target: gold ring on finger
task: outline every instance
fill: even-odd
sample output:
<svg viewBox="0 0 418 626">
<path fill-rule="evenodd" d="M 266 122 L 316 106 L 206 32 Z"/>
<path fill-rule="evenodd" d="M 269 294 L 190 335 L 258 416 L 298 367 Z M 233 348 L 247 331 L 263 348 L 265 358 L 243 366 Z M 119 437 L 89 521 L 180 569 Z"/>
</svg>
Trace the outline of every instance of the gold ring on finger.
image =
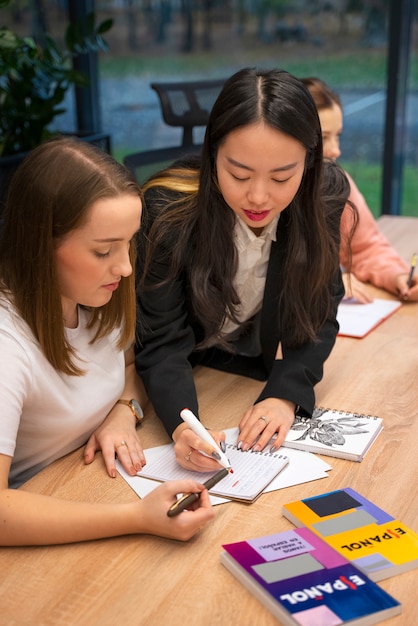
<svg viewBox="0 0 418 626">
<path fill-rule="evenodd" d="M 120 443 L 115 446 L 116 451 L 119 447 L 123 446 L 127 446 L 128 445 L 126 441 L 124 440 L 123 439 Z"/>
<path fill-rule="evenodd" d="M 190 450 L 190 451 L 185 457 L 186 461 L 190 462 L 191 458 L 190 458 L 193 451 L 194 450 Z"/>
</svg>

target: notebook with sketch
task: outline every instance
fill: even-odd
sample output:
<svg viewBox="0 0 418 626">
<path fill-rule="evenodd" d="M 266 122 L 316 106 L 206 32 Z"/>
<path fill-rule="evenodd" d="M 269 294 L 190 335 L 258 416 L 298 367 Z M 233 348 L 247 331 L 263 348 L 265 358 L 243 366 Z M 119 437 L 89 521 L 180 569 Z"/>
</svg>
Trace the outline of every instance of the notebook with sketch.
<svg viewBox="0 0 418 626">
<path fill-rule="evenodd" d="M 363 338 L 377 326 L 398 310 L 403 304 L 397 300 L 386 300 L 376 298 L 371 303 L 361 304 L 355 301 L 342 301 L 338 307 L 337 320 L 340 326 L 338 335 L 359 338 Z"/>
<path fill-rule="evenodd" d="M 296 415 L 295 420 L 286 437 L 283 446 L 293 448 L 304 451 L 342 458 L 348 460 L 360 462 L 368 452 L 383 428 L 383 419 L 376 416 L 360 414 L 320 407 L 316 407 L 311 418 Z"/>
</svg>

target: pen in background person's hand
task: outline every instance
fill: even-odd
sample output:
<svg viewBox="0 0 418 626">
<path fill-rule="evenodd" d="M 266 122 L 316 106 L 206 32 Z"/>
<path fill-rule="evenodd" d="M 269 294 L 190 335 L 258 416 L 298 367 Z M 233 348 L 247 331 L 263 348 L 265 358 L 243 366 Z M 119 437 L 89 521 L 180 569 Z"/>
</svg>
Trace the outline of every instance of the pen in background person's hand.
<svg viewBox="0 0 418 626">
<path fill-rule="evenodd" d="M 410 271 L 407 282 L 408 289 L 410 289 L 412 285 L 412 281 L 416 266 L 417 262 L 417 252 L 412 255 Z"/>
</svg>

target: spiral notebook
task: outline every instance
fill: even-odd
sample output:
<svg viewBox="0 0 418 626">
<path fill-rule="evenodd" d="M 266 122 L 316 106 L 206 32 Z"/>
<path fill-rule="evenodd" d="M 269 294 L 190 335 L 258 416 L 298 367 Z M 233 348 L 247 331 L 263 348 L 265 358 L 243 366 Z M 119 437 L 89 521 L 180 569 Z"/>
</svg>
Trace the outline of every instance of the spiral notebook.
<svg viewBox="0 0 418 626">
<path fill-rule="evenodd" d="M 312 419 L 296 415 L 295 421 L 282 446 L 301 450 L 361 462 L 383 428 L 383 419 L 376 416 L 366 415 L 318 407 L 313 412 Z"/>
<path fill-rule="evenodd" d="M 245 452 L 238 450 L 236 445 L 228 444 L 226 446 L 226 454 L 234 471 L 222 480 L 210 490 L 211 494 L 239 501 L 252 502 L 258 497 L 269 484 L 289 463 L 289 459 L 282 450 L 272 454 L 267 451 L 255 452 L 250 450 Z M 174 448 L 172 444 L 161 447 L 161 453 L 156 457 L 151 459 L 140 472 L 140 476 L 162 482 L 169 480 L 193 479 L 201 484 L 217 472 L 202 473 L 190 471 L 181 467 L 175 459 Z"/>
</svg>

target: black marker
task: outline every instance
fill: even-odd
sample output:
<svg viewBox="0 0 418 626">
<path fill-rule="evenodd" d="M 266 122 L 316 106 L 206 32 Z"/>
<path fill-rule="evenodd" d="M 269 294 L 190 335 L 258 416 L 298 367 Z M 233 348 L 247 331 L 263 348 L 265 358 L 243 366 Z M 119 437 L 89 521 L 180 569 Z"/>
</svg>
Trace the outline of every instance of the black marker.
<svg viewBox="0 0 418 626">
<path fill-rule="evenodd" d="M 167 516 L 171 517 L 175 516 L 181 512 L 193 503 L 198 500 L 200 496 L 200 492 L 195 493 L 191 493 L 185 494 L 180 498 L 171 506 L 167 512 Z M 224 468 L 218 472 L 204 483 L 203 483 L 206 489 L 209 490 L 230 473 L 227 469 Z"/>
</svg>

